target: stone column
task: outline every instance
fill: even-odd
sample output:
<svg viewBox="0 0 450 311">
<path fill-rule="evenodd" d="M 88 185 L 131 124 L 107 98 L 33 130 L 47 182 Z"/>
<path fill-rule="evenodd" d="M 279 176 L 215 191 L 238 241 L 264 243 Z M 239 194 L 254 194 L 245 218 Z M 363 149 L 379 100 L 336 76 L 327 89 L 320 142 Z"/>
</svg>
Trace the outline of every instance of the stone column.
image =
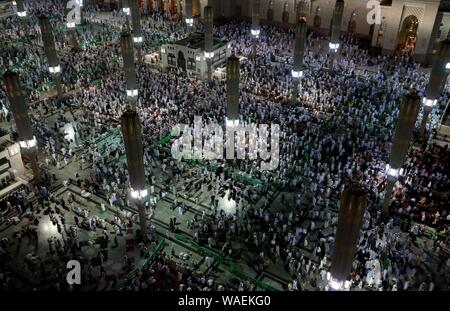
<svg viewBox="0 0 450 311">
<path fill-rule="evenodd" d="M 255 59 L 256 57 L 256 46 L 260 33 L 260 25 L 259 21 L 260 17 L 260 0 L 252 0 L 252 24 L 251 28 L 252 42 L 252 58 Z"/>
<path fill-rule="evenodd" d="M 337 0 L 335 6 L 333 14 L 331 34 L 329 46 L 331 54 L 330 61 L 330 69 L 333 70 L 333 68 L 334 60 L 338 51 L 340 45 L 339 41 L 343 14 L 344 8 L 344 0 Z"/>
<path fill-rule="evenodd" d="M 31 128 L 31 122 L 28 113 L 28 108 L 25 102 L 25 97 L 22 91 L 22 87 L 17 73 L 8 70 L 4 73 L 3 77 L 6 91 L 13 117 L 15 121 L 19 136 L 20 141 L 19 144 L 24 153 L 29 157 L 35 180 L 40 182 L 40 173 L 37 156 L 37 142 Z"/>
<path fill-rule="evenodd" d="M 188 33 L 192 33 L 193 29 L 193 23 L 194 25 L 192 6 L 192 0 L 186 0 L 185 3 L 185 21 L 187 25 L 188 29 Z"/>
<path fill-rule="evenodd" d="M 423 100 L 424 108 L 424 112 L 420 128 L 420 134 L 425 137 L 425 130 L 426 124 L 428 120 L 429 115 L 436 104 L 438 99 L 443 91 L 444 86 L 448 75 L 446 67 L 447 63 L 450 59 L 450 40 L 446 39 L 441 43 L 438 54 L 434 59 L 426 92 L 426 96 Z"/>
<path fill-rule="evenodd" d="M 48 62 L 50 74 L 55 79 L 58 96 L 58 99 L 61 100 L 62 99 L 61 76 L 61 69 L 58 57 L 56 52 L 56 48 L 51 24 L 47 17 L 45 15 L 41 15 L 39 18 L 41 32 L 44 49 Z"/>
<path fill-rule="evenodd" d="M 141 124 L 141 122 L 138 114 L 135 110 L 129 109 L 123 113 L 121 121 L 122 131 L 125 147 L 129 177 L 131 200 L 134 202 L 138 209 L 140 225 L 143 236 L 145 240 L 147 236 L 146 214 L 144 200 L 147 196 L 148 192 L 145 186 L 145 176 L 143 150 Z"/>
<path fill-rule="evenodd" d="M 121 49 L 123 60 L 123 66 L 125 76 L 126 86 L 126 94 L 129 101 L 129 106 L 131 110 L 136 110 L 136 102 L 138 94 L 138 87 L 135 67 L 133 46 L 131 36 L 128 31 L 124 31 L 121 36 Z"/>
<path fill-rule="evenodd" d="M 138 60 L 140 63 L 142 60 L 142 46 L 143 38 L 141 30 L 141 17 L 139 5 L 138 0 L 130 0 L 132 1 L 131 8 L 131 13 L 133 29 L 133 41 L 135 44 L 137 48 Z"/>
<path fill-rule="evenodd" d="M 302 19 L 297 24 L 295 35 L 294 44 L 294 60 L 292 72 L 291 72 L 293 80 L 293 84 L 292 97 L 291 103 L 294 104 L 296 103 L 298 95 L 298 90 L 300 79 L 303 75 L 303 59 L 305 50 L 306 42 L 307 26 L 306 21 Z"/>
<path fill-rule="evenodd" d="M 409 94 L 403 97 L 400 104 L 400 114 L 397 122 L 392 145 L 389 163 L 386 168 L 388 183 L 386 188 L 386 192 L 383 204 L 383 213 L 388 214 L 389 212 L 389 206 L 393 187 L 401 172 L 401 168 L 405 161 L 406 157 L 413 134 L 415 123 L 418 115 L 420 103 L 420 98 L 415 89 L 412 89 Z"/>
<path fill-rule="evenodd" d="M 207 69 L 208 81 L 212 81 L 212 66 L 214 54 L 213 49 L 213 19 L 214 19 L 212 7 L 208 5 L 204 9 L 204 28 L 205 34 L 204 32 L 205 40 L 205 59 L 207 63 Z"/>
<path fill-rule="evenodd" d="M 329 281 L 332 290 L 347 289 L 348 285 L 346 281 L 352 270 L 352 266 L 362 226 L 362 222 L 365 211 L 367 207 L 368 197 L 367 192 L 364 188 L 357 184 L 348 184 L 340 196 L 340 203 L 338 223 L 334 248 L 332 256 Z"/>
<path fill-rule="evenodd" d="M 240 66 L 239 59 L 233 54 L 228 58 L 226 68 L 227 107 L 227 112 L 226 123 L 230 125 L 237 124 L 239 119 L 239 100 L 240 92 L 239 88 L 240 78 Z"/>
</svg>

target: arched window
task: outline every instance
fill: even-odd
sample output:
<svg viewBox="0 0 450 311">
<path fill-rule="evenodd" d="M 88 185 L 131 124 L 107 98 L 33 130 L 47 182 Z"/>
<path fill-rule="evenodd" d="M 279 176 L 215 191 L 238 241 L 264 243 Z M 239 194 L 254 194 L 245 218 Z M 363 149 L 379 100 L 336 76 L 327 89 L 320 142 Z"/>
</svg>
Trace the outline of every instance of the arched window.
<svg viewBox="0 0 450 311">
<path fill-rule="evenodd" d="M 417 17 L 413 15 L 410 15 L 403 20 L 402 25 L 398 37 L 397 49 L 402 50 L 409 52 L 414 50 L 416 45 L 417 33 L 419 22 Z"/>
</svg>

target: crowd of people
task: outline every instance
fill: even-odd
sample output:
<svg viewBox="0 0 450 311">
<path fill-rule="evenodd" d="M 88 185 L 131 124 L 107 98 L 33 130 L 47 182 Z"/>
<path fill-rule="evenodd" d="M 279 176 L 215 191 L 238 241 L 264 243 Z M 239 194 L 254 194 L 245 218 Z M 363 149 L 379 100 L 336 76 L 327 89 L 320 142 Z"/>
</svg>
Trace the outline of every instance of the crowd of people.
<svg viewBox="0 0 450 311">
<path fill-rule="evenodd" d="M 275 171 L 261 171 L 257 160 L 217 161 L 204 166 L 171 158 L 169 144 L 157 144 L 178 124 L 191 124 L 195 116 L 202 116 L 204 123 L 224 123 L 226 104 L 226 83 L 220 79 L 210 83 L 192 78 L 180 71 L 161 71 L 141 62 L 136 63 L 139 86 L 137 109 L 142 121 L 146 173 L 150 195 L 146 208 L 150 220 L 166 195 L 174 198 L 173 209 L 184 215 L 186 198 L 195 199 L 197 209 L 206 204 L 201 216 L 195 215 L 189 222 L 193 240 L 234 260 L 243 260 L 242 246 L 253 255 L 250 265 L 258 274 L 281 260 L 292 278 L 286 290 L 327 289 L 327 276 L 336 230 L 339 194 L 350 177 L 359 171 L 371 198 L 360 239 L 351 280 L 351 288 L 372 288 L 380 290 L 432 290 L 437 286 L 431 263 L 431 257 L 440 257 L 448 242 L 448 176 L 449 150 L 426 143 L 412 151 L 404 168 L 405 174 L 396 185 L 391 210 L 396 217 L 414 222 L 399 229 L 392 217 L 386 220 L 380 212 L 386 181 L 385 165 L 389 157 L 390 145 L 399 109 L 399 100 L 413 85 L 422 96 L 429 77 L 409 55 L 373 56 L 358 47 L 356 37 L 341 38 L 342 48 L 331 69 L 326 39 L 309 33 L 304 61 L 307 69 L 300 83 L 300 91 L 293 106 L 291 69 L 294 32 L 273 26 L 262 25 L 257 47 L 257 59 L 245 59 L 241 64 L 240 115 L 241 123 L 280 124 L 280 165 Z M 18 70 L 28 95 L 28 103 L 33 112 L 32 122 L 47 166 L 61 169 L 71 161 L 79 163 L 79 170 L 71 180 L 80 187 L 105 199 L 126 220 L 115 224 L 119 231 L 126 227 L 125 223 L 137 223 L 136 213 L 128 197 L 128 175 L 121 141 L 100 145 L 96 142 L 119 132 L 120 118 L 127 105 L 120 53 L 119 35 L 126 25 L 124 13 L 112 12 L 104 20 L 98 7 L 86 7 L 85 24 L 77 34 L 82 50 L 74 51 L 60 27 L 63 11 L 59 1 L 27 2 L 31 26 L 40 13 L 52 12 L 57 48 L 61 62 L 64 99 L 42 97 L 37 89 L 52 79 L 45 67 L 45 56 L 40 45 L 40 32 L 32 27 L 26 36 L 16 16 L 2 21 L 0 37 L 9 46 L 1 51 L 0 65 L 7 67 L 20 64 Z M 255 289 L 255 283 L 239 280 L 234 284 L 226 284 L 214 274 L 214 267 L 208 267 L 207 275 L 198 275 L 196 264 L 177 264 L 170 253 L 162 251 L 155 261 L 125 285 L 125 289 L 163 289 L 188 290 Z M 144 39 L 143 50 L 148 53 L 157 51 L 156 38 L 171 41 L 184 37 L 187 31 L 184 23 L 167 13 L 151 12 L 142 16 Z M 251 52 L 250 24 L 245 22 L 228 22 L 214 26 L 215 35 L 231 42 L 231 48 L 237 56 L 248 56 Z M 85 215 L 82 208 L 69 205 L 67 209 L 83 218 L 67 230 L 70 234 L 60 245 L 66 255 L 75 250 L 77 230 L 90 230 L 104 222 Z M 433 227 L 439 234 L 434 236 L 430 247 L 412 251 L 412 246 L 425 230 L 414 223 Z M 236 214 L 227 213 L 219 208 L 221 198 L 236 201 Z M 70 123 L 75 133 L 72 139 L 65 139 L 64 127 Z M 273 193 L 279 193 L 285 209 L 278 209 Z M 236 175 L 258 180 L 256 184 L 239 179 Z M 0 101 L 6 106 L 6 94 L 1 90 Z M 158 238 L 153 231 L 148 241 L 154 242 Z M 171 231 L 177 232 L 176 220 L 170 226 Z M 441 103 L 450 96 L 447 88 Z M 202 23 L 196 22 L 197 30 L 202 31 Z M 20 38 L 27 38 L 25 43 L 16 43 Z M 191 197 L 198 190 L 199 197 Z"/>
</svg>

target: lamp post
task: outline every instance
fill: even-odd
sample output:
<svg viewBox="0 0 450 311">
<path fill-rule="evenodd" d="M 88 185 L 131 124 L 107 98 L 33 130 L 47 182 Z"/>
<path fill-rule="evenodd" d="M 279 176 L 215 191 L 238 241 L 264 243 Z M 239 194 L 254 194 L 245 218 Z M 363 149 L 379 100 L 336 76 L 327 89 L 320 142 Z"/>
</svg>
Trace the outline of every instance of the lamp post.
<svg viewBox="0 0 450 311">
<path fill-rule="evenodd" d="M 399 118 L 397 122 L 393 140 L 389 163 L 386 167 L 387 181 L 386 191 L 383 204 L 383 214 L 389 214 L 389 205 L 393 188 L 398 178 L 402 173 L 401 168 L 405 161 L 409 146 L 412 137 L 415 124 L 418 115 L 420 102 L 420 98 L 415 89 L 412 89 L 409 94 L 403 97 L 400 104 L 400 111 Z"/>
<path fill-rule="evenodd" d="M 121 34 L 121 49 L 123 60 L 123 67 L 125 75 L 126 87 L 126 93 L 129 104 L 130 109 L 136 110 L 136 102 L 138 94 L 138 89 L 135 66 L 133 46 L 131 37 L 130 32 L 126 31 Z"/>
<path fill-rule="evenodd" d="M 303 20 L 298 21 L 295 34 L 294 45 L 294 59 L 293 68 L 291 73 L 293 80 L 293 90 L 291 103 L 295 104 L 297 100 L 299 83 L 301 78 L 303 75 L 303 59 L 305 50 L 306 42 L 307 25 L 305 20 L 301 19 Z"/>
<path fill-rule="evenodd" d="M 256 46 L 260 33 L 260 26 L 259 22 L 260 14 L 260 0 L 252 0 L 252 24 L 251 28 L 252 44 L 252 58 L 255 59 L 256 57 Z"/>
<path fill-rule="evenodd" d="M 212 7 L 208 5 L 204 9 L 204 27 L 205 47 L 204 45 L 205 50 L 204 54 L 207 65 L 207 69 L 208 81 L 211 81 L 212 77 L 212 64 L 214 55 L 213 46 L 213 11 Z"/>
<path fill-rule="evenodd" d="M 143 39 L 141 31 L 141 18 L 139 5 L 138 0 L 132 0 L 131 13 L 133 28 L 133 42 L 136 44 L 138 53 L 138 60 L 141 61 L 142 59 L 142 45 Z"/>
<path fill-rule="evenodd" d="M 338 50 L 340 46 L 339 40 L 343 14 L 344 8 L 344 0 L 337 0 L 335 6 L 333 14 L 332 23 L 331 35 L 329 45 L 330 50 L 331 54 L 330 63 L 330 69 L 333 70 L 334 59 L 335 59 Z"/>
<path fill-rule="evenodd" d="M 7 96 L 9 100 L 11 109 L 16 125 L 20 139 L 19 144 L 23 151 L 29 158 L 35 180 L 40 181 L 40 173 L 37 156 L 37 141 L 32 132 L 30 119 L 28 114 L 28 110 L 20 81 L 17 73 L 7 70 L 3 76 Z"/>
<path fill-rule="evenodd" d="M 233 54 L 227 59 L 226 72 L 227 104 L 226 126 L 233 126 L 238 125 L 239 121 L 239 99 L 240 93 L 239 89 L 240 77 L 240 64 L 239 59 Z"/>
<path fill-rule="evenodd" d="M 49 67 L 49 71 L 51 75 L 55 79 L 58 96 L 59 101 L 62 99 L 61 78 L 61 68 L 58 57 L 56 52 L 56 48 L 53 35 L 51 23 L 45 15 L 41 15 L 39 18 L 40 27 L 44 48 L 45 53 L 47 58 Z"/>
<path fill-rule="evenodd" d="M 185 21 L 188 28 L 188 33 L 191 33 L 193 29 L 194 21 L 193 17 L 192 4 L 192 0 L 186 0 L 185 5 L 186 12 Z"/>
<path fill-rule="evenodd" d="M 129 107 L 122 115 L 121 122 L 122 131 L 125 147 L 129 177 L 131 201 L 136 205 L 138 209 L 140 226 L 144 240 L 147 236 L 146 215 L 144 200 L 148 194 L 148 191 L 145 186 L 145 176 L 143 150 L 141 124 L 139 116 L 137 112 Z"/>
<path fill-rule="evenodd" d="M 450 69 L 450 39 L 445 39 L 441 44 L 438 57 L 435 58 L 431 71 L 429 81 L 426 92 L 426 97 L 423 98 L 422 102 L 424 105 L 424 110 L 423 117 L 421 123 L 420 130 L 420 134 L 424 137 L 426 124 L 428 120 L 429 115 L 436 104 L 439 97 L 442 92 L 447 78 L 448 72 Z"/>
<path fill-rule="evenodd" d="M 340 205 L 338 223 L 335 242 L 332 257 L 330 272 L 327 276 L 328 283 L 333 290 L 349 290 L 350 284 L 346 279 L 350 275 L 358 241 L 360 235 L 364 213 L 367 207 L 368 196 L 366 190 L 358 184 L 351 183 L 345 188 L 340 197 Z"/>
</svg>

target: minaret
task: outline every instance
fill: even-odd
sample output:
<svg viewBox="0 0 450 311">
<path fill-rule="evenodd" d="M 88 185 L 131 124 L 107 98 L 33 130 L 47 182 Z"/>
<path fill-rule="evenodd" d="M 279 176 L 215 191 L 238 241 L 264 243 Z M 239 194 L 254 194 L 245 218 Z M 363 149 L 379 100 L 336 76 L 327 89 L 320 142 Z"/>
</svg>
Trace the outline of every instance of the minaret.
<svg viewBox="0 0 450 311">
<path fill-rule="evenodd" d="M 130 33 L 126 31 L 121 34 L 121 50 L 122 54 L 125 77 L 126 87 L 126 94 L 129 101 L 129 105 L 134 111 L 136 108 L 136 102 L 138 94 L 138 89 L 135 66 L 133 46 L 131 37 Z"/>
<path fill-rule="evenodd" d="M 349 285 L 346 278 L 350 275 L 358 241 L 361 232 L 363 216 L 367 207 L 367 203 L 368 199 L 367 192 L 364 188 L 357 184 L 348 184 L 341 194 L 340 201 L 339 215 L 333 254 L 332 255 L 330 274 L 328 280 L 330 287 L 334 290 L 348 289 Z"/>
<path fill-rule="evenodd" d="M 340 45 L 339 41 L 340 37 L 340 33 L 341 27 L 344 8 L 344 0 L 337 0 L 335 6 L 333 14 L 332 23 L 331 36 L 329 44 L 330 51 L 331 51 L 330 68 L 332 71 L 335 55 L 338 50 Z"/>
<path fill-rule="evenodd" d="M 204 9 L 204 28 L 205 34 L 204 32 L 205 44 L 205 59 L 207 63 L 208 80 L 211 81 L 212 77 L 212 64 L 214 55 L 213 46 L 213 11 L 212 7 L 208 5 Z"/>
<path fill-rule="evenodd" d="M 450 40 L 448 38 L 441 43 L 439 53 L 437 57 L 434 60 L 430 75 L 429 81 L 426 92 L 426 97 L 423 98 L 424 110 L 423 118 L 421 123 L 420 132 L 422 136 L 425 134 L 425 127 L 428 120 L 429 115 L 436 104 L 438 99 L 443 91 L 444 85 L 446 81 L 447 77 L 446 66 L 449 60 L 450 56 Z"/>
<path fill-rule="evenodd" d="M 192 0 L 186 0 L 185 2 L 185 6 L 186 14 L 185 21 L 187 25 L 188 29 L 188 33 L 191 33 L 193 30 L 194 21 L 193 16 Z"/>
<path fill-rule="evenodd" d="M 40 172 L 38 164 L 37 151 L 37 141 L 31 129 L 31 122 L 28 114 L 28 110 L 20 81 L 17 73 L 8 70 L 4 73 L 3 77 L 7 95 L 12 113 L 18 132 L 20 141 L 19 144 L 25 154 L 29 157 L 35 180 L 40 181 Z"/>
<path fill-rule="evenodd" d="M 239 121 L 239 100 L 240 92 L 239 88 L 240 78 L 240 63 L 238 58 L 233 54 L 228 58 L 226 67 L 226 71 L 227 103 L 227 110 L 226 125 L 237 125 Z"/>
<path fill-rule="evenodd" d="M 386 167 L 387 181 L 386 193 L 384 198 L 383 211 L 387 215 L 389 212 L 389 205 L 393 188 L 401 172 L 401 168 L 405 161 L 406 157 L 413 134 L 415 123 L 418 115 L 420 103 L 420 98 L 414 88 L 401 100 L 399 118 L 397 122 L 391 150 L 389 163 Z"/>
<path fill-rule="evenodd" d="M 76 24 L 80 24 L 81 14 L 81 8 L 79 4 L 79 2 L 75 2 L 73 7 L 71 8 L 67 8 L 67 4 L 72 3 L 72 0 L 67 0 L 66 6 L 65 7 L 66 25 L 68 30 L 69 38 L 71 44 L 74 49 L 79 49 L 79 46 L 77 38 Z"/>
<path fill-rule="evenodd" d="M 260 0 L 252 0 L 252 24 L 251 28 L 252 44 L 252 58 L 256 58 L 256 46 L 260 33 L 260 25 L 259 21 L 260 15 Z"/>
<path fill-rule="evenodd" d="M 303 59 L 305 50 L 306 42 L 307 26 L 306 21 L 303 19 L 296 23 L 297 25 L 295 34 L 294 45 L 294 59 L 293 68 L 291 72 L 293 79 L 293 91 L 291 103 L 294 104 L 297 102 L 299 82 L 303 74 Z"/>
<path fill-rule="evenodd" d="M 133 30 L 133 42 L 136 44 L 138 53 L 138 60 L 141 61 L 142 59 L 142 45 L 143 39 L 141 31 L 141 18 L 139 5 L 138 0 L 132 0 L 131 11 Z"/>
<path fill-rule="evenodd" d="M 56 48 L 53 35 L 51 23 L 45 15 L 41 15 L 39 18 L 40 27 L 41 31 L 42 39 L 46 56 L 48 61 L 49 69 L 50 74 L 55 78 L 59 101 L 62 99 L 61 78 L 61 68 L 58 57 L 56 52 Z"/>
</svg>

